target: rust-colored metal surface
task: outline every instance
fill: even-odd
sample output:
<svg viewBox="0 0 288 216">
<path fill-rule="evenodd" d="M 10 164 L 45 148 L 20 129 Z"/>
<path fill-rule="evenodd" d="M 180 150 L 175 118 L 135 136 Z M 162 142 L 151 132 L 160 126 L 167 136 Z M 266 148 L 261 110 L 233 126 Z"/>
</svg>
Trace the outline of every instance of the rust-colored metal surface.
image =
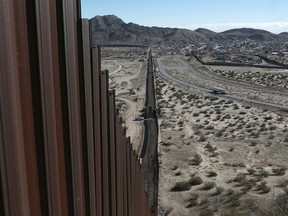
<svg viewBox="0 0 288 216">
<path fill-rule="evenodd" d="M 115 107 L 115 91 L 109 91 L 108 71 L 101 71 L 101 52 L 100 47 L 91 49 L 89 20 L 80 20 L 80 0 L 25 1 L 21 0 L 1 0 L 0 5 L 1 40 L 0 53 L 0 215 L 15 216 L 22 215 L 26 216 L 51 215 L 76 216 L 80 215 L 145 216 L 150 215 L 148 200 L 144 190 L 144 183 L 138 158 L 131 147 L 130 139 L 126 137 L 126 132 L 123 126 L 123 121 Z"/>
<path fill-rule="evenodd" d="M 51 53 L 53 76 L 54 99 L 55 119 L 55 124 L 57 144 L 55 147 L 55 152 L 57 152 L 56 159 L 57 157 L 58 177 L 59 179 L 57 180 L 59 184 L 57 190 L 59 190 L 59 195 L 60 209 L 61 215 L 67 215 L 68 213 L 67 189 L 66 180 L 67 174 L 66 176 L 65 161 L 65 153 L 63 131 L 62 115 L 61 102 L 61 89 L 60 74 L 61 72 L 59 64 L 59 55 L 58 50 L 59 48 L 58 43 L 58 39 L 59 35 L 57 29 L 57 0 L 50 0 L 49 3 L 49 15 L 51 30 L 51 45 L 52 51 Z"/>
<path fill-rule="evenodd" d="M 57 62 L 53 62 L 52 31 L 51 32 L 52 27 L 50 17 L 51 17 L 50 12 L 51 12 L 49 2 L 45 1 L 36 1 L 35 5 L 37 24 L 37 42 L 39 55 L 37 60 L 38 60 L 41 91 L 41 95 L 43 126 L 43 140 L 45 148 L 46 169 L 48 198 L 48 205 L 51 212 L 54 215 L 65 213 L 67 214 L 67 208 L 66 199 L 61 203 L 61 185 L 65 186 L 65 181 L 61 181 L 59 168 L 61 167 L 58 159 L 58 149 L 61 145 L 62 140 L 57 138 L 57 126 L 56 113 L 59 115 L 56 110 L 56 100 L 59 95 L 55 93 L 54 84 L 54 76 L 59 73 L 57 66 L 58 61 L 54 59 Z M 59 146 L 58 145 L 58 141 L 60 141 Z M 54 68 L 54 63 L 56 64 Z"/>
<path fill-rule="evenodd" d="M 27 176 L 29 199 L 29 206 L 31 215 L 35 215 L 40 214 L 40 198 L 39 189 L 34 185 L 38 186 L 38 179 L 36 155 L 36 145 L 35 141 L 33 117 L 32 104 L 32 98 L 30 76 L 30 68 L 28 47 L 28 43 L 27 24 L 25 21 L 26 18 L 25 3 L 24 1 L 17 1 L 14 6 L 17 17 L 15 17 L 15 22 L 17 26 L 16 35 L 16 41 L 18 49 L 17 61 L 19 62 L 18 66 L 19 84 L 20 95 L 21 105 L 22 126 L 23 130 L 23 141 L 25 150 L 25 154 L 27 171 Z M 21 24 L 19 27 L 19 22 Z"/>
<path fill-rule="evenodd" d="M 77 26 L 80 22 L 78 15 L 79 8 L 77 8 L 78 4 L 78 1 L 72 0 L 63 0 L 63 17 L 64 27 L 65 47 L 66 73 L 67 81 L 68 103 L 69 122 L 70 126 L 69 130 L 70 134 L 71 156 L 72 162 L 72 169 L 73 191 L 74 207 L 74 211 L 76 215 L 85 215 L 85 202 L 84 187 L 83 164 L 81 140 L 81 132 L 80 107 L 79 86 L 78 55 Z"/>
<path fill-rule="evenodd" d="M 24 21 L 17 19 L 16 14 L 19 13 L 20 19 L 25 19 L 25 13 L 20 9 L 16 7 L 23 4 L 23 0 L 17 3 L 6 0 L 0 2 L 0 16 L 1 28 L 2 29 L 0 36 L 1 41 L 0 56 L 0 98 L 1 130 L 0 151 L 2 188 L 4 200 L 5 214 L 14 215 L 19 214 L 27 215 L 31 214 L 31 204 L 29 201 L 29 184 L 27 188 L 28 181 L 27 170 L 25 158 L 25 142 L 30 139 L 31 134 L 24 136 L 23 121 L 22 116 L 28 107 L 25 107 L 25 110 L 21 111 L 20 81 L 21 77 L 20 75 L 21 69 L 18 60 L 22 60 L 25 61 L 25 46 L 27 46 L 27 36 L 25 32 L 26 29 Z M 17 21 L 18 21 L 25 26 L 20 27 L 24 30 L 23 38 L 18 38 L 17 33 L 21 34 L 17 26 Z M 29 66 L 27 62 L 23 62 L 24 78 L 29 72 Z"/>
<path fill-rule="evenodd" d="M 128 204 L 133 202 L 132 196 L 133 184 L 132 178 L 131 165 L 130 142 L 130 138 L 127 138 L 126 140 L 125 149 L 126 153 L 127 167 L 127 182 L 128 186 L 127 190 L 128 206 L 128 211 L 127 215 L 132 215 L 132 209 L 134 207 Z"/>
<path fill-rule="evenodd" d="M 127 157 L 126 150 L 126 130 L 124 127 L 122 130 L 122 151 L 124 164 L 123 175 L 124 176 L 123 181 L 123 187 L 124 193 L 123 193 L 124 211 L 124 215 L 128 215 L 128 193 L 127 186 L 128 188 L 127 171 L 127 165 L 128 167 L 127 161 L 128 155 Z"/>
<path fill-rule="evenodd" d="M 108 130 L 108 94 L 107 96 L 108 90 L 108 71 L 102 71 L 100 74 L 100 101 L 101 107 L 100 105 L 101 111 L 101 137 L 102 159 L 102 180 L 103 198 L 102 196 L 103 202 L 103 214 L 106 215 L 110 215 L 110 211 L 111 209 L 109 208 L 110 204 L 110 180 L 111 180 L 109 176 L 109 151 Z"/>
<path fill-rule="evenodd" d="M 92 77 L 91 59 L 90 46 L 91 48 L 90 41 L 90 36 L 89 19 L 82 19 L 82 28 L 83 50 L 83 71 L 84 75 L 85 97 L 85 109 L 86 127 L 87 149 L 88 162 L 89 182 L 89 205 L 90 209 L 89 210 L 91 215 L 96 215 L 96 189 L 95 166 L 95 157 L 94 138 L 93 133 L 94 135 L 93 126 L 93 100 Z"/>
<path fill-rule="evenodd" d="M 116 197 L 117 199 L 116 192 L 116 150 L 115 152 L 116 147 L 115 120 L 115 92 L 114 90 L 109 92 L 109 106 L 108 104 L 109 112 L 109 150 L 110 169 L 111 189 L 111 214 L 112 216 L 116 216 L 117 214 L 117 210 Z"/>
<path fill-rule="evenodd" d="M 93 120 L 94 124 L 94 137 L 95 159 L 95 164 L 96 172 L 95 170 L 96 182 L 96 207 L 97 215 L 103 215 L 102 198 L 102 159 L 101 154 L 102 156 L 101 147 L 101 129 L 100 108 L 100 80 L 99 82 L 100 74 L 100 48 L 98 47 L 92 50 L 92 69 L 93 91 L 93 106 L 94 116 Z"/>
<path fill-rule="evenodd" d="M 123 143 L 122 142 L 121 135 L 122 137 L 121 123 L 122 119 L 119 116 L 118 111 L 115 118 L 116 129 L 116 133 L 115 131 L 116 137 L 116 179 L 117 207 L 117 211 L 118 215 L 123 216 L 123 198 L 122 200 L 123 194 L 123 165 L 122 146 Z"/>
</svg>

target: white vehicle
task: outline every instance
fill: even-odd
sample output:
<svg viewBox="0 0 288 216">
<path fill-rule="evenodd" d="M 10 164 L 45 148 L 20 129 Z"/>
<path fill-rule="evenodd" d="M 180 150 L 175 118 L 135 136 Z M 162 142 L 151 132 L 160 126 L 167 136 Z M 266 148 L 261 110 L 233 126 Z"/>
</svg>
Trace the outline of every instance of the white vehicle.
<svg viewBox="0 0 288 216">
<path fill-rule="evenodd" d="M 214 87 L 211 89 L 211 93 L 218 94 L 226 94 L 226 93 L 225 89 L 218 87 Z"/>
</svg>

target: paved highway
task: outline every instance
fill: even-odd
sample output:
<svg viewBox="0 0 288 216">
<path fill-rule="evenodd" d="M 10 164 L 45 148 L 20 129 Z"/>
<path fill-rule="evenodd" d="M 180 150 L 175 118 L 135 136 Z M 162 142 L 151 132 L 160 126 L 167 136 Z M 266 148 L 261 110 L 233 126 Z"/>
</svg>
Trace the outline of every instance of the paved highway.
<svg viewBox="0 0 288 216">
<path fill-rule="evenodd" d="M 211 74 L 198 72 L 198 71 L 193 68 L 192 67 L 191 65 L 183 60 L 178 56 L 175 56 L 175 59 L 182 63 L 181 64 L 186 66 L 186 67 L 190 68 L 191 73 L 193 73 L 193 75 L 200 77 L 203 79 L 216 82 L 218 83 L 225 84 L 229 83 L 229 84 L 234 86 L 238 86 L 245 89 L 263 93 L 267 93 L 280 95 L 287 96 L 288 98 L 288 93 L 280 90 L 271 88 L 267 89 L 266 87 L 260 86 L 253 86 L 247 83 L 226 78 L 223 78 L 219 76 Z"/>
<path fill-rule="evenodd" d="M 195 70 L 191 65 L 184 61 L 178 56 L 174 58 L 179 61 L 182 64 L 186 66 L 193 75 L 197 76 L 205 80 L 213 81 L 218 83 L 229 84 L 234 86 L 238 86 L 245 89 L 250 90 L 252 90 L 261 93 L 269 93 L 286 96 L 288 97 L 288 93 L 282 92 L 278 90 L 274 90 L 267 89 L 263 87 L 258 87 L 250 86 L 249 84 L 238 82 L 231 80 L 224 80 L 218 77 L 213 75 L 209 75 L 201 73 Z M 180 80 L 171 75 L 167 73 L 163 64 L 162 61 L 164 57 L 161 57 L 157 59 L 158 66 L 159 68 L 160 74 L 166 78 L 184 86 L 203 92 L 209 93 L 212 90 L 205 88 L 198 86 L 195 84 L 189 83 L 183 80 Z M 221 95 L 224 97 L 237 100 L 255 104 L 262 105 L 278 109 L 288 111 L 288 106 L 287 106 L 260 101 L 234 95 L 228 94 L 224 95 Z"/>
</svg>

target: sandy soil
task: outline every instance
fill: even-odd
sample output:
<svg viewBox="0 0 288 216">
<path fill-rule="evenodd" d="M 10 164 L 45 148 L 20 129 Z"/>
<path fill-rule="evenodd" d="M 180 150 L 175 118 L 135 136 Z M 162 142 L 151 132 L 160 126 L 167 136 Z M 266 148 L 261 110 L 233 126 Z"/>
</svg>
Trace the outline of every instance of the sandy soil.
<svg viewBox="0 0 288 216">
<path fill-rule="evenodd" d="M 136 152 L 139 152 L 143 141 L 144 126 L 143 121 L 136 118 L 141 115 L 140 110 L 145 106 L 146 80 L 147 63 L 143 60 L 146 58 L 146 48 L 102 48 L 102 59 L 101 66 L 102 70 L 109 70 L 109 85 L 111 89 L 115 89 L 116 93 L 116 104 L 125 122 L 125 126 L 127 127 L 127 136 L 131 136 L 131 141 Z"/>
<path fill-rule="evenodd" d="M 288 177 L 286 173 L 288 166 L 288 121 L 287 114 L 254 107 L 209 94 L 198 93 L 174 84 L 162 78 L 157 74 L 156 81 L 157 103 L 161 110 L 160 122 L 159 161 L 160 166 L 159 191 L 159 215 L 236 215 L 235 212 L 241 212 L 245 215 L 254 215 L 250 212 L 276 211 L 275 200 L 280 196 L 287 193 Z M 194 82 L 196 78 L 189 75 L 174 65 L 173 59 L 169 59 L 166 63 L 171 65 L 170 73 Z M 287 98 L 271 96 L 269 100 L 281 101 L 287 103 Z M 196 81 L 205 85 L 214 85 L 200 79 Z M 269 96 L 264 95 L 262 99 L 266 101 Z M 232 68 L 220 68 L 227 71 Z M 235 91 L 231 87 L 229 91 Z"/>
</svg>

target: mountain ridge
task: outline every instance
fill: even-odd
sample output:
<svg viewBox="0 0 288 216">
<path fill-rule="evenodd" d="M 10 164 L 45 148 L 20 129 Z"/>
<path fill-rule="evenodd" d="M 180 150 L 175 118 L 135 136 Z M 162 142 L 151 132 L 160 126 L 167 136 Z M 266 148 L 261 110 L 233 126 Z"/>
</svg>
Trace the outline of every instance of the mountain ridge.
<svg viewBox="0 0 288 216">
<path fill-rule="evenodd" d="M 96 16 L 91 19 L 92 33 L 92 40 L 94 45 L 100 44 L 101 45 L 123 44 L 140 45 L 159 45 L 164 44 L 171 45 L 175 44 L 182 45 L 194 43 L 194 44 L 205 43 L 211 41 L 219 42 L 224 41 L 246 40 L 248 39 L 256 41 L 268 41 L 282 39 L 280 40 L 288 39 L 288 33 L 284 32 L 279 34 L 274 34 L 266 30 L 249 28 L 238 28 L 232 29 L 218 33 L 204 28 L 199 28 L 194 31 L 187 29 L 163 27 L 157 27 L 155 26 L 151 27 L 138 25 L 132 22 L 126 23 L 121 19 L 114 15 L 107 15 L 103 16 Z"/>
</svg>

